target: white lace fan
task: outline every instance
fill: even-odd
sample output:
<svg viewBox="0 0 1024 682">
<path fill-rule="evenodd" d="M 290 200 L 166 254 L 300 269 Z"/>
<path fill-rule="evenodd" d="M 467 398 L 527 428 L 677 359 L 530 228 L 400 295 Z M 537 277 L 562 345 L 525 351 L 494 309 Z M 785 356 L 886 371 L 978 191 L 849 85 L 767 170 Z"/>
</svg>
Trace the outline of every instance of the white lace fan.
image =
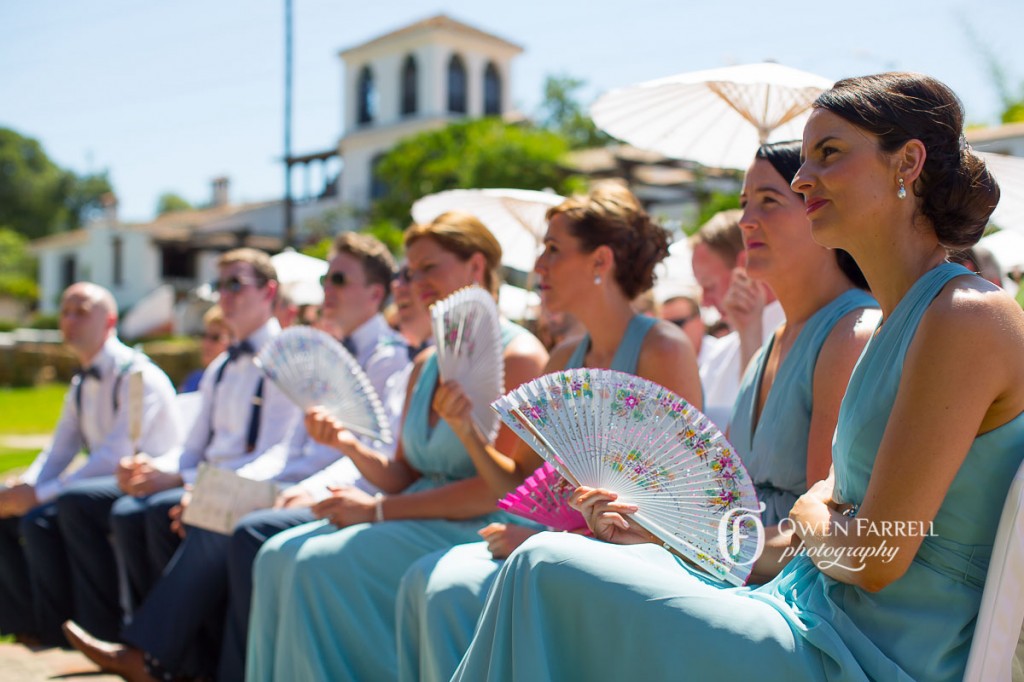
<svg viewBox="0 0 1024 682">
<path fill-rule="evenodd" d="M 295 403 L 304 410 L 321 405 L 350 431 L 388 443 L 392 443 L 392 436 L 382 404 L 371 382 L 356 360 L 335 338 L 324 332 L 308 326 L 289 327 L 264 346 L 256 358 L 257 363 L 265 374 Z"/>
<path fill-rule="evenodd" d="M 721 580 L 741 586 L 746 581 L 760 541 L 754 516 L 759 508 L 754 488 L 738 456 L 717 428 L 705 416 L 671 391 L 653 382 L 613 370 L 582 368 L 553 373 L 524 384 L 491 404 L 497 414 L 573 484 L 610 489 L 640 508 L 632 518 L 662 541 L 665 546 Z"/>
<path fill-rule="evenodd" d="M 499 422 L 497 415 L 489 408 L 490 403 L 504 392 L 504 368 L 499 315 L 496 303 L 489 293 L 478 287 L 468 287 L 459 290 L 430 307 L 440 376 L 443 381 L 453 380 L 458 382 L 473 404 L 473 417 L 477 425 L 488 440 L 493 440 L 498 430 Z"/>
</svg>

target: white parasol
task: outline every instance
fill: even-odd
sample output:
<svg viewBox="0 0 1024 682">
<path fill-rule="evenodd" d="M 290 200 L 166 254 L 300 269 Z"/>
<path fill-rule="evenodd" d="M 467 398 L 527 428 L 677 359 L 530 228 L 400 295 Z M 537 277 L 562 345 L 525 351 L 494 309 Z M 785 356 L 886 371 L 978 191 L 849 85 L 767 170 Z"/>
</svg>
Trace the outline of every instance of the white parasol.
<svg viewBox="0 0 1024 682">
<path fill-rule="evenodd" d="M 503 253 L 502 262 L 505 266 L 530 273 L 541 248 L 546 228 L 545 214 L 550 207 L 560 204 L 565 198 L 554 193 L 530 190 L 512 189 L 458 189 L 445 191 L 423 197 L 414 203 L 411 213 L 416 223 L 428 223 L 445 212 L 456 210 L 470 213 L 480 220 L 494 235 L 500 243 Z"/>
<path fill-rule="evenodd" d="M 590 113 L 598 127 L 611 135 L 637 147 L 655 151 L 670 157 L 689 160 L 714 168 L 747 169 L 758 147 L 762 143 L 800 139 L 812 103 L 819 94 L 833 84 L 828 79 L 775 63 L 760 63 L 686 73 L 646 82 L 605 93 L 592 105 Z"/>
</svg>

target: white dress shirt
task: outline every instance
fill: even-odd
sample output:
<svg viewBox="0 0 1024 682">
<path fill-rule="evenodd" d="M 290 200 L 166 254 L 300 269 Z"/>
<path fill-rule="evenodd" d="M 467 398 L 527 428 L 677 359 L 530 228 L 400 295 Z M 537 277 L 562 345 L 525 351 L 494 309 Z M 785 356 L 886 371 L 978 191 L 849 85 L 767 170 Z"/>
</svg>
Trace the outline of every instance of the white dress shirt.
<svg viewBox="0 0 1024 682">
<path fill-rule="evenodd" d="M 34 486 L 36 495 L 40 503 L 52 500 L 71 482 L 94 477 L 113 475 L 120 458 L 135 454 L 136 448 L 157 457 L 180 447 L 182 436 L 175 404 L 174 387 L 164 372 L 145 355 L 126 346 L 114 337 L 109 337 L 90 365 L 99 372 L 99 378 L 81 373 L 73 379 L 65 397 L 60 418 L 51 445 L 42 451 L 22 477 L 22 481 Z M 143 379 L 143 406 L 141 435 L 138 444 L 132 443 L 129 434 L 129 374 L 141 370 Z M 84 447 L 90 453 L 84 464 L 73 472 L 66 473 L 69 464 Z"/>
<path fill-rule="evenodd" d="M 262 346 L 280 333 L 281 327 L 275 318 L 271 318 L 247 338 L 254 352 L 240 355 L 233 360 L 227 351 L 214 359 L 204 373 L 199 389 L 202 399 L 202 406 L 182 449 L 173 457 L 162 458 L 158 465 L 165 470 L 178 470 L 185 483 L 194 482 L 199 464 L 204 461 L 216 467 L 235 471 L 240 475 L 255 480 L 268 480 L 283 466 L 284 451 L 272 447 L 285 440 L 293 424 L 301 415 L 299 410 L 256 365 L 254 359 Z M 257 388 L 262 379 L 263 385 L 257 439 L 250 451 L 248 444 L 250 425 Z"/>
<path fill-rule="evenodd" d="M 407 380 L 411 369 L 408 346 L 402 337 L 389 326 L 381 315 L 377 314 L 348 337 L 355 347 L 355 357 L 366 373 L 381 401 L 388 419 L 394 441 L 389 445 L 363 437 L 359 439 L 378 452 L 392 457 L 396 449 Z M 376 488 L 364 479 L 351 460 L 332 447 L 319 444 L 309 438 L 303 424 L 299 424 L 289 445 L 289 457 L 284 469 L 277 479 L 287 483 L 301 481 L 300 485 L 316 499 L 325 499 L 329 493 L 327 486 L 355 485 L 368 492 L 376 492 Z"/>
<path fill-rule="evenodd" d="M 740 341 L 738 333 L 733 332 L 721 338 L 706 336 L 702 340 L 698 360 L 699 372 L 703 389 L 704 414 L 724 433 L 728 427 L 744 370 L 740 362 Z M 777 329 L 785 320 L 785 314 L 777 300 L 765 305 L 762 314 L 763 343 L 768 341 Z"/>
</svg>

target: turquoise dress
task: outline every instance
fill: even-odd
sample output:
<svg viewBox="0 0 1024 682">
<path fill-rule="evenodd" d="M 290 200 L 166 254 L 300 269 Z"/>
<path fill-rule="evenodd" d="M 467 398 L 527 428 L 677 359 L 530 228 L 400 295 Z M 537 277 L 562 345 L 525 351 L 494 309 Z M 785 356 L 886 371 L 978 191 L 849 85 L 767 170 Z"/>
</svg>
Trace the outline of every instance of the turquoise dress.
<svg viewBox="0 0 1024 682">
<path fill-rule="evenodd" d="M 402 579 L 398 597 L 397 626 L 399 680 L 407 682 L 428 682 L 449 680 L 468 647 L 492 582 L 504 562 L 492 558 L 485 542 L 461 545 L 425 556 L 412 565 Z M 637 315 L 632 318 L 612 360 L 611 369 L 634 374 L 645 336 L 658 320 L 647 316 Z M 565 368 L 582 367 L 591 342 L 587 334 L 577 346 Z M 524 519 L 516 517 L 515 524 L 532 525 Z"/>
<path fill-rule="evenodd" d="M 765 525 L 774 525 L 787 515 L 796 499 L 809 488 L 806 478 L 808 439 L 812 416 L 814 372 L 821 349 L 835 325 L 846 315 L 856 309 L 877 308 L 877 303 L 869 294 L 859 289 L 851 289 L 842 294 L 813 314 L 805 323 L 792 347 L 779 367 L 755 427 L 755 413 L 765 368 L 775 341 L 774 334 L 758 352 L 743 378 L 730 422 L 729 439 L 740 455 L 757 491 L 758 499 L 767 506 L 761 517 Z"/>
<path fill-rule="evenodd" d="M 985 573 L 1006 492 L 1024 454 L 1024 412 L 1011 421 L 975 439 L 934 520 L 934 537 L 926 537 L 906 575 L 874 594 L 824 576 L 806 556 L 795 558 L 774 581 L 757 588 L 723 588 L 696 580 L 666 551 L 654 545 L 618 546 L 567 534 L 544 533 L 531 538 L 505 563 L 492 590 L 470 648 L 455 675 L 454 680 L 652 679 L 793 681 L 800 680 L 923 680 L 946 682 L 962 679 L 981 597 Z M 860 503 L 896 397 L 905 354 L 925 310 L 945 284 L 968 271 L 946 263 L 926 274 L 914 285 L 868 345 L 855 370 L 840 412 L 834 451 L 837 485 L 847 501 Z"/>
<path fill-rule="evenodd" d="M 398 521 L 353 525 L 340 530 L 325 521 L 312 522 L 277 534 L 262 546 L 255 563 L 253 596 L 246 665 L 246 680 L 383 680 L 396 678 L 394 653 L 395 601 L 400 579 L 412 562 L 427 554 L 479 539 L 476 530 L 490 522 L 512 520 L 506 512 L 497 512 L 461 521 L 439 519 Z M 412 394 L 401 435 L 405 458 L 422 476 L 404 492 L 418 492 L 475 476 L 477 472 L 465 448 L 445 421 L 429 426 L 430 407 L 438 375 L 436 355 L 426 360 Z M 525 330 L 503 320 L 502 335 L 504 347 Z"/>
</svg>

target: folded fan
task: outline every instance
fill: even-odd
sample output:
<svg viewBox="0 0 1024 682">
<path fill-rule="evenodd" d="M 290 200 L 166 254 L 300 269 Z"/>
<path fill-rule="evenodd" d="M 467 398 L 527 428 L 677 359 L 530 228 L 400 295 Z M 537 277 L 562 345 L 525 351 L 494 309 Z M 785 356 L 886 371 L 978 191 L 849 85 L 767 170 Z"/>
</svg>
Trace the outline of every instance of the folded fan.
<svg viewBox="0 0 1024 682">
<path fill-rule="evenodd" d="M 494 440 L 500 421 L 488 405 L 504 392 L 504 367 L 499 316 L 497 306 L 492 295 L 476 286 L 461 289 L 431 306 L 431 312 L 439 373 L 442 381 L 457 381 L 473 405 L 473 419 L 488 440 Z"/>
<path fill-rule="evenodd" d="M 387 417 L 380 400 L 369 379 L 356 360 L 334 337 L 310 326 L 289 327 L 264 346 L 256 358 L 257 363 L 265 374 L 295 403 L 304 410 L 321 405 L 336 419 L 352 432 L 391 444 L 392 438 Z"/>
<path fill-rule="evenodd" d="M 586 527 L 586 522 L 580 513 L 570 507 L 568 503 L 576 487 L 559 474 L 549 463 L 545 462 L 519 486 L 499 501 L 498 505 L 501 509 L 560 531 L 571 531 Z"/>
<path fill-rule="evenodd" d="M 621 500 L 636 504 L 640 510 L 631 516 L 672 550 L 719 579 L 737 585 L 745 583 L 762 538 L 757 531 L 759 506 L 754 488 L 738 456 L 717 428 L 702 414 L 682 398 L 654 382 L 612 370 L 582 368 L 548 374 L 518 387 L 492 404 L 496 412 L 565 478 L 575 485 L 605 488 L 618 493 Z M 732 535 L 726 543 L 723 534 Z"/>
</svg>

